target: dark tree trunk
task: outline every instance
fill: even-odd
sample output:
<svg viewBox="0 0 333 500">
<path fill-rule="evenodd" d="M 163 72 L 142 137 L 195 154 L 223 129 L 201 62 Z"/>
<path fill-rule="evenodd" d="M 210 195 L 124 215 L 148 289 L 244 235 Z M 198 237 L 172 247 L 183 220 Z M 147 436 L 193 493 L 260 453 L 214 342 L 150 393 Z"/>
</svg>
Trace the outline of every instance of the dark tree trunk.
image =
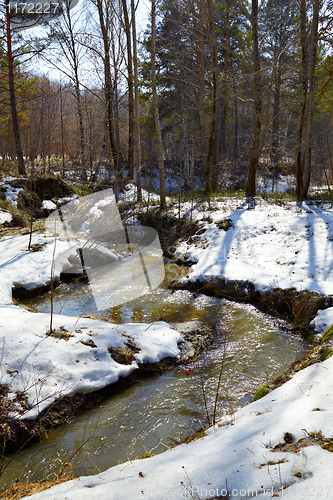
<svg viewBox="0 0 333 500">
<path fill-rule="evenodd" d="M 207 162 L 206 185 L 206 191 L 210 193 L 217 190 L 218 186 L 218 163 L 219 151 L 220 129 L 220 113 L 221 109 L 220 100 L 219 75 L 218 60 L 218 53 L 214 18 L 212 0 L 207 0 L 207 5 L 209 32 L 208 34 L 210 43 L 209 44 L 211 63 L 212 85 L 212 101 L 211 124 L 210 130 Z"/>
<path fill-rule="evenodd" d="M 114 109 L 114 93 L 111 76 L 110 55 L 110 49 L 109 38 L 105 22 L 103 10 L 102 0 L 97 0 L 97 4 L 104 48 L 104 71 L 105 93 L 107 120 L 107 126 L 109 138 L 112 160 L 114 165 L 114 169 L 116 181 L 116 185 L 119 176 L 120 164 L 120 153 L 118 149 L 115 137 L 115 130 L 114 123 L 115 125 Z"/>
<path fill-rule="evenodd" d="M 320 4 L 320 0 L 313 0 L 313 15 L 310 35 L 309 52 L 309 97 L 308 110 L 305 133 L 304 158 L 303 184 L 302 199 L 306 199 L 310 183 L 311 161 L 311 150 L 312 128 L 314 115 L 315 101 L 315 74 L 317 50 L 319 16 Z"/>
<path fill-rule="evenodd" d="M 128 117 L 129 121 L 128 138 L 128 173 L 131 179 L 133 178 L 134 172 L 134 107 L 133 84 L 133 71 L 132 48 L 132 44 L 131 29 L 129 20 L 127 4 L 126 0 L 122 0 L 122 5 L 123 9 L 125 32 L 126 36 L 127 56 L 127 69 L 128 73 L 127 77 L 128 85 Z"/>
<path fill-rule="evenodd" d="M 304 129 L 308 86 L 308 53 L 307 30 L 307 23 L 306 0 L 300 0 L 300 31 L 301 45 L 302 59 L 301 63 L 302 83 L 302 94 L 297 125 L 296 136 L 296 188 L 297 202 L 301 204 L 303 193 L 303 180 L 302 157 L 302 141 Z"/>
<path fill-rule="evenodd" d="M 238 114 L 238 100 L 237 98 L 234 79 L 233 78 L 234 96 L 234 137 L 233 156 L 234 160 L 237 160 L 239 156 L 239 135 Z"/>
<path fill-rule="evenodd" d="M 151 77 L 154 115 L 155 121 L 156 137 L 158 158 L 160 185 L 160 204 L 161 208 L 166 208 L 165 180 L 164 167 L 164 158 L 161 131 L 159 117 L 156 76 L 156 26 L 156 5 L 155 0 L 151 0 Z"/>
<path fill-rule="evenodd" d="M 12 47 L 12 37 L 10 23 L 10 4 L 9 0 L 6 0 L 6 31 L 7 53 L 8 72 L 9 84 L 10 105 L 11 109 L 12 124 L 17 162 L 19 175 L 26 175 L 25 167 L 22 149 L 16 103 L 15 83 L 14 74 L 14 67 Z"/>
<path fill-rule="evenodd" d="M 86 152 L 85 135 L 83 115 L 81 93 L 80 89 L 79 72 L 79 64 L 76 46 L 75 41 L 75 37 L 73 31 L 72 21 L 69 3 L 65 3 L 66 10 L 66 14 L 64 13 L 66 20 L 69 36 L 69 40 L 68 44 L 72 60 L 72 67 L 74 74 L 74 83 L 75 93 L 77 104 L 77 108 L 79 124 L 80 142 L 81 177 L 85 181 L 87 177 L 86 168 Z"/>
<path fill-rule="evenodd" d="M 280 111 L 281 89 L 281 70 L 282 72 L 281 64 L 279 59 L 276 70 L 274 86 L 273 114 L 272 121 L 272 127 L 271 150 L 271 160 L 273 168 L 272 176 L 273 178 L 272 187 L 272 191 L 274 191 L 274 185 L 278 175 L 278 170 L 280 158 L 280 150 L 279 146 L 280 142 L 279 138 L 280 124 Z"/>
<path fill-rule="evenodd" d="M 256 175 L 260 154 L 261 113 L 261 87 L 260 64 L 258 33 L 258 0 L 252 0 L 251 22 L 252 32 L 252 38 L 253 72 L 254 72 L 252 85 L 253 109 L 252 134 L 249 158 L 248 177 L 246 189 L 246 195 L 251 206 L 253 205 L 256 191 Z"/>
<path fill-rule="evenodd" d="M 142 191 L 141 168 L 141 155 L 140 132 L 140 118 L 139 95 L 139 88 L 138 67 L 137 50 L 136 27 L 136 18 L 135 0 L 131 0 L 132 26 L 133 50 L 133 59 L 134 81 L 134 89 L 135 105 L 134 110 L 135 132 L 135 166 L 136 170 L 137 192 L 137 200 L 142 202 Z"/>
</svg>

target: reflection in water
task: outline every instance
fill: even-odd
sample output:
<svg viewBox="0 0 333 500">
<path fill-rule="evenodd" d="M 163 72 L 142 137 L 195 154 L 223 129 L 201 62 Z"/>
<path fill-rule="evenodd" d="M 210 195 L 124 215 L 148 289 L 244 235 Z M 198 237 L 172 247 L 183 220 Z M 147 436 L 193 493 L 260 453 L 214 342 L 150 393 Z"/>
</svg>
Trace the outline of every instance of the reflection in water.
<svg viewBox="0 0 333 500">
<path fill-rule="evenodd" d="M 159 453 L 185 438 L 203 425 L 208 424 L 201 386 L 201 377 L 203 377 L 209 414 L 212 418 L 218 378 L 223 357 L 225 361 L 221 387 L 218 398 L 217 417 L 233 412 L 238 408 L 250 402 L 253 394 L 257 388 L 288 367 L 295 358 L 304 355 L 311 346 L 301 338 L 287 332 L 287 326 L 259 312 L 252 306 L 238 304 L 185 291 L 172 292 L 166 289 L 159 289 L 152 294 L 105 312 L 107 318 L 115 322 L 138 321 L 150 322 L 160 319 L 166 320 L 181 330 L 187 321 L 197 321 L 209 324 L 218 324 L 221 337 L 200 359 L 185 367 L 179 367 L 160 376 L 145 379 L 111 397 L 97 408 L 89 411 L 53 432 L 46 441 L 19 453 L 0 479 L 0 488 L 10 485 L 17 477 L 20 481 L 42 479 L 52 469 L 57 471 L 62 463 L 68 460 L 72 463 L 74 475 L 97 473 L 126 460 L 141 457 L 146 453 Z M 87 287 L 80 285 L 76 291 L 67 293 L 66 302 L 62 290 L 57 290 L 57 308 L 64 314 L 77 314 L 82 311 L 82 304 L 91 305 L 91 296 Z M 33 301 L 40 310 L 46 310 L 48 300 L 44 297 Z M 79 450 L 76 456 L 72 456 L 75 450 Z M 80 446 L 86 441 L 85 447 Z"/>
</svg>

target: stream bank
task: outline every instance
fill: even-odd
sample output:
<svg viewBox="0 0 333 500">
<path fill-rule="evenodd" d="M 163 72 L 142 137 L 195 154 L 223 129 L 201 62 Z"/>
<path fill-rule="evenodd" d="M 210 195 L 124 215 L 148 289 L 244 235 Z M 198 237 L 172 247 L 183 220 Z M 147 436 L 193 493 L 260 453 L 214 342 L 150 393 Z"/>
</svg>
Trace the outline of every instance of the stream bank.
<svg viewBox="0 0 333 500">
<path fill-rule="evenodd" d="M 218 338 L 218 330 L 204 325 L 193 326 L 182 333 L 184 341 L 180 357 L 176 358 L 167 357 L 156 363 L 138 363 L 138 368 L 125 377 L 120 377 L 118 381 L 99 390 L 86 394 L 77 393 L 73 395 L 60 397 L 53 403 L 39 414 L 38 418 L 32 420 L 7 418 L 6 414 L 15 409 L 6 400 L 7 387 L 0 385 L 2 400 L 0 407 L 1 414 L 0 419 L 0 448 L 3 455 L 13 453 L 47 438 L 49 433 L 75 417 L 99 405 L 107 399 L 145 378 L 161 374 L 177 366 L 184 366 L 196 359 L 209 346 Z M 111 357 L 116 358 L 114 354 L 110 353 Z M 92 320 L 96 318 L 91 316 Z"/>
<path fill-rule="evenodd" d="M 287 300 L 284 296 L 281 300 L 282 303 L 281 308 L 282 310 L 287 308 L 287 307 L 284 302 Z M 238 288 L 241 288 L 242 281 L 235 281 L 235 282 L 238 286 Z M 248 287 L 246 286 L 244 288 L 244 294 L 248 296 Z M 126 321 L 126 314 L 120 314 L 119 318 L 120 317 L 123 321 L 123 317 L 124 317 Z M 200 289 L 195 291 L 194 290 L 193 296 L 197 295 L 197 296 L 201 296 L 201 294 L 199 295 L 197 294 Z M 178 298 L 177 292 L 181 292 L 181 291 L 185 292 L 185 290 L 177 290 L 176 289 L 175 294 Z M 270 311 L 276 317 L 276 313 L 274 309 Z M 245 285 L 249 284 L 248 285 L 250 288 L 250 282 L 246 282 Z M 248 366 L 248 362 L 244 362 L 244 365 Z M 305 310 L 306 310 L 310 309 L 306 305 Z M 167 319 L 164 316 L 165 313 L 163 313 L 163 319 Z M 303 299 L 306 303 L 307 299 L 307 298 Z M 269 375 L 270 374 L 271 374 L 270 370 L 268 370 Z M 245 298 L 242 302 L 246 302 Z M 185 303 L 186 308 L 187 308 L 187 304 Z M 291 359 L 288 363 L 290 364 Z M 268 378 L 268 374 L 267 375 L 267 380 Z M 251 364 L 252 360 L 250 360 Z M 275 291 L 271 292 L 274 293 Z M 142 319 L 145 320 L 145 318 Z M 211 281 L 213 280 L 208 280 Z M 202 285 L 202 280 L 201 283 Z"/>
<path fill-rule="evenodd" d="M 82 408 L 82 414 L 68 420 L 60 427 L 54 427 L 45 440 L 19 453 L 2 478 L 3 484 L 11 484 L 11 478 L 17 477 L 17 464 L 20 464 L 21 481 L 36 480 L 47 475 L 53 463 L 53 470 L 59 471 L 59 459 L 64 463 L 83 441 L 93 436 L 75 458 L 73 469 L 75 475 L 85 475 L 143 455 L 161 453 L 166 449 L 182 442 L 195 431 L 208 426 L 208 421 L 201 384 L 203 378 L 208 411 L 212 422 L 216 397 L 217 383 L 222 364 L 224 365 L 222 381 L 217 401 L 216 418 L 230 418 L 237 409 L 250 403 L 257 388 L 289 366 L 296 356 L 302 356 L 310 349 L 311 344 L 298 335 L 292 333 L 287 323 L 268 317 L 250 305 L 241 305 L 221 299 L 200 295 L 195 298 L 188 292 L 172 292 L 165 290 L 160 292 L 158 301 L 161 305 L 162 295 L 178 305 L 181 294 L 187 311 L 213 318 L 218 322 L 218 338 L 198 359 L 186 364 L 181 364 L 160 374 L 149 373 L 128 386 L 126 379 L 121 379 L 124 384 L 103 400 L 97 401 L 98 394 L 91 394 L 93 405 L 90 409 Z M 182 336 L 190 325 L 173 323 L 173 327 L 181 328 Z M 166 306 L 171 309 L 169 301 Z"/>
<path fill-rule="evenodd" d="M 310 323 L 315 317 L 319 310 L 326 309 L 333 306 L 333 295 L 327 296 L 312 292 L 277 288 L 272 291 L 268 291 L 263 294 L 249 281 L 233 281 L 220 278 L 215 279 L 188 281 L 176 281 L 170 284 L 170 288 L 177 290 L 187 290 L 207 294 L 208 296 L 221 297 L 241 303 L 249 303 L 256 306 L 260 310 L 273 316 L 278 316 L 288 321 L 297 329 L 303 330 L 305 334 L 311 335 L 312 330 Z"/>
<path fill-rule="evenodd" d="M 250 303 L 262 311 L 273 316 L 278 316 L 293 324 L 298 329 L 303 330 L 305 335 L 311 334 L 311 328 L 310 324 L 319 310 L 325 309 L 333 306 L 333 295 L 327 295 L 306 290 L 299 291 L 295 288 L 286 288 L 276 287 L 263 293 L 255 286 L 251 280 L 234 280 L 217 277 L 210 279 L 203 279 L 175 280 L 170 283 L 170 288 L 176 290 L 188 290 L 243 303 Z M 160 235 L 161 245 L 165 256 L 172 261 L 189 269 L 197 262 L 191 260 L 190 253 L 184 254 L 177 252 L 177 248 L 183 242 L 189 245 L 196 244 L 203 238 L 207 228 L 206 222 L 214 220 L 206 215 L 200 220 L 196 219 L 190 220 L 185 217 L 177 217 L 170 211 L 166 213 L 154 207 L 147 212 L 137 214 L 138 218 L 142 224 L 148 225 L 156 229 Z M 218 230 L 224 235 L 235 230 L 235 222 L 229 217 L 225 217 L 216 223 Z M 263 229 L 264 234 L 267 229 Z"/>
</svg>

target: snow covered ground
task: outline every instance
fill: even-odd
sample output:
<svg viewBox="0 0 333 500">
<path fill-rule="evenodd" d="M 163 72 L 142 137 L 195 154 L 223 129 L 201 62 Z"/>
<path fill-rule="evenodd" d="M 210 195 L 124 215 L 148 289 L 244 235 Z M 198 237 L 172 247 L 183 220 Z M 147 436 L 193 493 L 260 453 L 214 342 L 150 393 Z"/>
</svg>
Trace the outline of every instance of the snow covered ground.
<svg viewBox="0 0 333 500">
<path fill-rule="evenodd" d="M 0 211 L 0 225 L 2 225 L 6 223 L 7 221 L 7 223 L 11 222 L 12 218 L 12 215 L 8 212 Z"/>
<path fill-rule="evenodd" d="M 228 490 L 230 499 L 270 498 L 274 496 L 292 500 L 333 498 L 333 454 L 315 443 L 321 434 L 332 437 L 333 426 L 332 385 L 330 376 L 333 372 L 333 357 L 322 363 L 311 366 L 297 374 L 288 382 L 263 398 L 239 410 L 235 415 L 220 422 L 218 426 L 210 428 L 205 437 L 150 458 L 121 464 L 95 476 L 84 477 L 65 483 L 31 496 L 31 500 L 75 500 L 79 498 L 83 500 L 104 499 L 112 500 L 131 499 L 171 500 L 220 498 Z M 285 443 L 288 438 L 295 443 L 307 437 L 312 446 L 300 448 L 296 451 L 273 450 L 275 446 Z"/>
<path fill-rule="evenodd" d="M 129 201 L 133 202 L 137 200 L 137 190 L 136 185 L 132 184 L 127 184 L 124 190 L 124 191 L 119 194 L 119 201 L 125 201 L 129 202 Z M 142 197 L 143 201 L 147 201 L 149 200 L 155 202 L 159 202 L 160 200 L 160 196 L 154 193 L 148 191 L 144 189 L 142 189 Z M 167 200 L 169 199 L 168 197 Z"/>
<path fill-rule="evenodd" d="M 177 250 L 198 264 L 191 267 L 188 279 L 193 280 L 220 277 L 232 280 L 250 280 L 259 291 L 264 292 L 275 288 L 305 290 L 328 294 L 333 294 L 333 216 L 330 203 L 318 209 L 315 205 L 303 206 L 300 210 L 294 203 L 288 202 L 280 206 L 261 200 L 257 205 L 255 210 L 248 210 L 246 205 L 235 199 L 229 201 L 225 199 L 211 205 L 211 210 L 205 209 L 204 233 L 194 237 L 195 242 L 191 244 L 183 243 Z M 218 228 L 218 223 L 225 219 L 230 219 L 231 226 L 227 231 Z M 198 220 L 203 218 L 196 206 L 192 217 Z M 189 216 L 189 203 L 184 208 L 184 213 Z"/>
<path fill-rule="evenodd" d="M 30 312 L 12 303 L 11 292 L 13 285 L 18 284 L 30 289 L 50 282 L 51 263 L 50 256 L 54 252 L 46 248 L 54 243 L 48 237 L 34 235 L 32 244 L 43 245 L 44 250 L 37 252 L 27 252 L 29 234 L 0 240 L 0 263 L 1 275 L 0 298 L 0 369 L 1 383 L 9 386 L 9 398 L 13 400 L 18 392 L 23 391 L 30 409 L 23 408 L 20 401 L 16 402 L 17 411 L 12 417 L 34 418 L 44 409 L 60 396 L 72 394 L 76 392 L 86 393 L 100 389 L 137 369 L 138 363 L 149 362 L 157 362 L 168 356 L 175 357 L 179 354 L 178 343 L 182 340 L 180 334 L 161 321 L 151 325 L 141 324 L 128 324 L 118 325 L 86 318 L 55 315 L 53 319 L 53 329 L 59 338 L 45 334 L 50 328 L 50 315 Z M 120 364 L 113 360 L 107 349 L 111 346 L 118 349 L 124 348 L 129 341 L 134 343 L 138 348 L 135 358 L 129 365 Z M 67 242 L 57 241 L 56 252 L 58 253 L 67 248 Z"/>
<path fill-rule="evenodd" d="M 278 180 L 274 182 L 274 192 L 282 193 L 288 191 L 295 191 L 295 178 L 293 175 L 283 176 L 281 175 Z M 261 176 L 257 176 L 257 191 L 261 193 L 272 193 L 272 178 L 265 178 Z"/>
<path fill-rule="evenodd" d="M 28 497 L 32 499 L 135 499 L 203 499 L 219 497 L 228 489 L 230 499 L 269 498 L 273 496 L 290 499 L 333 498 L 333 454 L 322 446 L 330 447 L 333 442 L 333 357 L 299 372 L 289 381 L 263 398 L 241 409 L 208 431 L 205 437 L 151 458 L 122 464 L 98 475 L 76 479 Z M 261 293 L 279 287 L 316 291 L 326 294 L 333 294 L 333 216 L 330 206 L 304 206 L 300 209 L 288 202 L 280 206 L 262 200 L 254 210 L 250 210 L 237 198 L 222 198 L 210 206 L 197 204 L 192 211 L 193 219 L 204 220 L 204 232 L 191 244 L 183 244 L 177 249 L 198 263 L 189 268 L 189 280 L 223 277 L 233 280 L 250 280 Z M 143 325 L 111 325 L 81 318 L 77 324 L 73 318 L 56 317 L 57 327 L 62 326 L 75 336 L 66 341 L 45 336 L 48 320 L 47 316 L 26 312 L 10 303 L 11 284 L 18 281 L 29 286 L 49 279 L 46 264 L 42 265 L 45 252 L 27 255 L 24 237 L 0 241 L 0 263 L 2 275 L 0 298 L 0 321 L 11 333 L 5 336 L 4 352 L 14 374 L 7 374 L 8 380 L 20 378 L 15 371 L 31 358 L 37 360 L 51 352 L 56 361 L 52 367 L 51 380 L 66 389 L 66 383 L 88 388 L 111 376 L 105 369 L 106 339 L 112 337 L 116 346 L 124 345 L 124 333 L 132 336 L 142 349 L 139 353 L 154 359 L 171 352 L 177 356 L 180 336 L 161 322 L 150 326 L 151 337 L 143 334 Z M 333 308 L 320 312 L 313 322 L 321 333 L 333 322 Z M 59 371 L 64 362 L 74 379 L 63 378 Z M 218 228 L 218 223 L 229 217 L 232 225 L 227 231 Z M 79 342 L 82 338 L 95 341 L 96 349 Z M 183 215 L 191 216 L 191 204 L 183 204 Z M 50 386 L 48 390 L 52 397 L 58 386 Z M 15 346 L 14 355 L 8 354 L 11 342 Z M 34 358 L 41 344 L 44 351 Z M 129 364 L 121 369 L 134 369 Z M 28 264 L 34 257 L 36 264 Z"/>
</svg>

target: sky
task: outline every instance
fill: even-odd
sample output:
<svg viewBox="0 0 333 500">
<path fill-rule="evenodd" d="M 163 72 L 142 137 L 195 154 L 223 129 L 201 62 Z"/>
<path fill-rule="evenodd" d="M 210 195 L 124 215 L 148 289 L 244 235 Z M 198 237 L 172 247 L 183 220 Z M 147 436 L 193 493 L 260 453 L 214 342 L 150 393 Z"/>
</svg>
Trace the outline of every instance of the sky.
<svg viewBox="0 0 333 500">
<path fill-rule="evenodd" d="M 138 0 L 137 7 L 137 35 L 139 40 L 141 39 L 146 28 L 148 22 L 150 6 L 150 2 L 147 0 Z M 52 64 L 47 64 L 44 60 L 34 61 L 34 71 L 41 75 L 45 75 L 52 79 L 65 81 L 69 79 L 64 73 L 55 68 Z M 83 58 L 83 70 L 81 76 L 83 84 L 88 86 L 93 82 L 97 87 L 100 83 L 97 78 L 92 80 L 92 67 Z M 82 21 L 82 28 L 84 29 L 87 5 L 90 3 L 84 0 L 80 0 L 76 6 L 72 10 L 72 15 L 74 20 L 78 20 L 80 13 L 84 14 Z M 47 36 L 49 29 L 46 29 L 39 26 L 32 29 L 25 30 L 24 34 L 29 36 L 34 35 L 41 38 Z"/>
</svg>

